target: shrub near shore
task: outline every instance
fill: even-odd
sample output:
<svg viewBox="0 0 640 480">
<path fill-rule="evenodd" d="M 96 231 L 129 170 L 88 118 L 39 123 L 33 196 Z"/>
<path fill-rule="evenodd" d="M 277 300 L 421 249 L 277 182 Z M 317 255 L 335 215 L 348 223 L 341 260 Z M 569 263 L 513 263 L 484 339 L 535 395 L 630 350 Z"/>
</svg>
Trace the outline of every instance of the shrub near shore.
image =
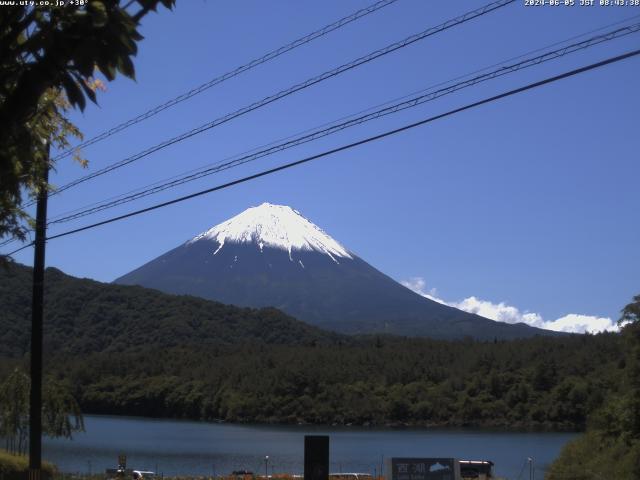
<svg viewBox="0 0 640 480">
<path fill-rule="evenodd" d="M 15 455 L 8 452 L 6 450 L 0 449 L 0 477 L 4 480 L 24 480 L 28 478 L 28 472 L 29 468 L 28 463 L 28 457 L 21 455 Z M 55 466 L 47 462 L 43 462 L 42 469 L 44 478 L 52 478 L 57 474 L 57 470 Z"/>
</svg>

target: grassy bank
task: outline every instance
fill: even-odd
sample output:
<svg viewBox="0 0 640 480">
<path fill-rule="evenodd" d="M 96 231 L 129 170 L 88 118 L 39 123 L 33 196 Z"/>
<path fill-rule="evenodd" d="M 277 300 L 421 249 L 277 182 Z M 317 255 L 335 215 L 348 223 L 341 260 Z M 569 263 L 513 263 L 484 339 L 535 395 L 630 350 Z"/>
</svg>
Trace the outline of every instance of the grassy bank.
<svg viewBox="0 0 640 480">
<path fill-rule="evenodd" d="M 28 479 L 28 456 L 17 455 L 7 452 L 6 450 L 0 449 L 0 479 L 5 480 L 24 480 Z M 43 477 L 49 479 L 53 478 L 57 472 L 55 466 L 47 462 L 43 462 Z"/>
</svg>

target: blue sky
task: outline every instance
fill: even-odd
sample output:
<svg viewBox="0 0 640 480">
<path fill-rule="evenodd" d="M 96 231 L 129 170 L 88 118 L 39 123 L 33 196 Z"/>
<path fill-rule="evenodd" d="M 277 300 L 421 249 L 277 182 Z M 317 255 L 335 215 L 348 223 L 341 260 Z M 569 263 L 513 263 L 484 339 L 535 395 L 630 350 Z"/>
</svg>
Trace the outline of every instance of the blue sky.
<svg viewBox="0 0 640 480">
<path fill-rule="evenodd" d="M 640 137 L 638 129 L 640 59 L 635 58 L 435 122 L 402 134 L 249 183 L 97 229 L 50 242 L 46 262 L 72 275 L 110 281 L 250 206 L 266 201 L 292 206 L 376 268 L 426 294 L 457 305 L 474 298 L 478 309 L 514 322 L 528 313 L 550 322 L 574 314 L 617 319 L 620 310 L 638 291 L 640 229 L 638 192 Z M 545 46 L 639 14 L 640 7 L 526 7 L 522 1 L 432 37 L 308 89 L 50 199 L 49 213 L 53 216 L 207 164 Z M 257 1 L 181 1 L 173 12 L 163 10 L 144 19 L 135 82 L 122 77 L 109 84 L 96 105 L 72 116 L 87 138 L 373 2 L 356 0 L 312 2 Z M 61 160 L 51 182 L 60 185 L 355 58 L 485 4 L 479 1 L 401 1 L 210 90 L 84 151 L 91 165 L 86 172 L 69 159 Z M 639 33 L 468 89 L 424 105 L 92 217 L 94 221 L 205 188 L 415 121 L 545 77 L 639 47 Z M 51 234 L 89 223 L 87 218 L 52 228 Z M 15 255 L 18 261 L 31 265 L 32 250 Z"/>
</svg>

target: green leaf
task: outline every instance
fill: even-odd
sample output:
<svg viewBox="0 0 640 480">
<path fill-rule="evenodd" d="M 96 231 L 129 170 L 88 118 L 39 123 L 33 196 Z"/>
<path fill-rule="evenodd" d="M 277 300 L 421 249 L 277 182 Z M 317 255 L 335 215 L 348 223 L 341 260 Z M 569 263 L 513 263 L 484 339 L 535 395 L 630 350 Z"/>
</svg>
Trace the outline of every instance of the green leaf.
<svg viewBox="0 0 640 480">
<path fill-rule="evenodd" d="M 77 83 L 82 87 L 82 89 L 89 99 L 95 104 L 97 104 L 97 100 L 95 91 L 87 85 L 86 81 L 82 78 L 78 76 L 76 76 Z"/>
<path fill-rule="evenodd" d="M 95 63 L 94 59 L 95 55 L 94 50 L 91 45 L 85 44 L 79 48 L 76 53 L 73 60 L 75 68 L 81 73 L 83 77 L 88 78 L 93 74 Z"/>
<path fill-rule="evenodd" d="M 124 55 L 119 57 L 118 62 L 118 69 L 126 76 L 130 78 L 135 79 L 135 71 L 134 66 L 131 60 L 128 55 Z"/>
<path fill-rule="evenodd" d="M 98 68 L 107 79 L 107 80 L 112 81 L 116 78 L 116 69 L 111 63 L 107 61 L 99 60 L 97 64 Z"/>
<path fill-rule="evenodd" d="M 91 14 L 93 26 L 97 28 L 100 28 L 105 26 L 109 20 L 109 18 L 105 4 L 101 1 L 91 1 L 88 5 L 88 10 Z"/>
<path fill-rule="evenodd" d="M 79 107 L 82 112 L 86 105 L 85 98 L 76 81 L 67 73 L 62 76 L 62 82 L 67 96 L 71 104 Z"/>
</svg>

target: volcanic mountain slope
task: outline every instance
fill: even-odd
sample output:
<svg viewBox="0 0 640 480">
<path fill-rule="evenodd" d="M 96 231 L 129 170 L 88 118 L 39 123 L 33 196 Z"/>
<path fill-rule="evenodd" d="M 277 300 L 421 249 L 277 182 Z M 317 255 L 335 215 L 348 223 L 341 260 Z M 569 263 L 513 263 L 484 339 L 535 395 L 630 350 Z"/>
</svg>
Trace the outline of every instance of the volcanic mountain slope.
<svg viewBox="0 0 640 480">
<path fill-rule="evenodd" d="M 484 340 L 520 338 L 555 333 L 521 324 L 512 325 L 494 321 L 434 302 L 413 292 L 366 263 L 296 211 L 289 207 L 266 203 L 251 208 L 203 233 L 116 280 L 117 284 L 140 285 L 170 293 L 194 295 L 235 305 L 253 307 L 273 306 L 303 321 L 325 328 L 345 333 L 383 333 L 451 339 L 469 336 Z"/>
</svg>

